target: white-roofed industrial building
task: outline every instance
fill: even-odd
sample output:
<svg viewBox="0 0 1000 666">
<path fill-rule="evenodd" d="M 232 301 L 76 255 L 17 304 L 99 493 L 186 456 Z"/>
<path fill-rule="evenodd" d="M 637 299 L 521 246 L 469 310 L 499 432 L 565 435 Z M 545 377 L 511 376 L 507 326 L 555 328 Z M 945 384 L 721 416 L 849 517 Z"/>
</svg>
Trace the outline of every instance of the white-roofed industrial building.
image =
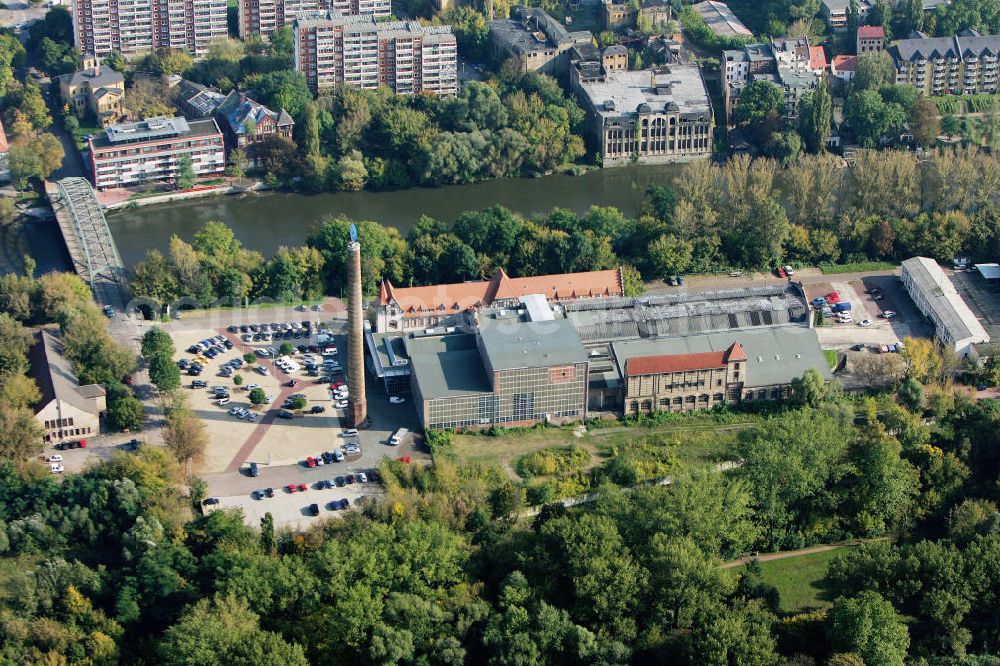
<svg viewBox="0 0 1000 666">
<path fill-rule="evenodd" d="M 936 337 L 951 348 L 960 356 L 965 357 L 970 354 L 973 345 L 990 342 L 989 334 L 958 292 L 949 278 L 934 260 L 924 257 L 915 257 L 902 262 L 901 279 L 916 306 L 934 324 Z"/>
</svg>

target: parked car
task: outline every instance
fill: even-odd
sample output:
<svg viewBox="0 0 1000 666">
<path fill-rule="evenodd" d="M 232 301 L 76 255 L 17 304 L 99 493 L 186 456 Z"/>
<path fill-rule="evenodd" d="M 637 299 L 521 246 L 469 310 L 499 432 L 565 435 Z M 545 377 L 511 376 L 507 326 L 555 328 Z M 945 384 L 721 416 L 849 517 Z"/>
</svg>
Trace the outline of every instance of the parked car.
<svg viewBox="0 0 1000 666">
<path fill-rule="evenodd" d="M 57 462 L 63 462 L 63 457 L 59 454 L 55 454 L 45 457 L 45 461 L 50 463 Z"/>
<path fill-rule="evenodd" d="M 296 493 L 298 490 L 298 485 L 296 484 L 290 484 L 285 487 L 285 488 L 288 493 Z"/>
<path fill-rule="evenodd" d="M 325 407 L 320 405 L 314 405 L 309 411 L 309 413 L 314 414 L 319 414 L 324 412 L 325 411 Z"/>
<path fill-rule="evenodd" d="M 862 327 L 869 327 L 871 326 L 873 322 L 869 319 L 865 319 L 859 322 L 858 321 L 858 325 Z"/>
<path fill-rule="evenodd" d="M 339 476 L 334 479 L 334 480 L 337 487 L 344 487 L 346 483 L 345 479 L 343 476 Z"/>
<path fill-rule="evenodd" d="M 191 389 L 207 388 L 207 382 L 204 380 L 194 380 L 191 385 Z"/>
<path fill-rule="evenodd" d="M 366 473 L 364 472 L 359 472 L 355 475 L 358 482 L 359 483 L 366 483 L 368 482 L 368 478 Z"/>
<path fill-rule="evenodd" d="M 304 492 L 308 490 L 308 486 L 304 483 L 300 483 L 299 485 L 298 483 L 298 491 L 300 492 Z"/>
<path fill-rule="evenodd" d="M 280 409 L 277 415 L 278 418 L 289 420 L 294 418 L 294 414 L 286 409 Z"/>
<path fill-rule="evenodd" d="M 784 268 L 779 266 L 775 269 L 775 273 L 779 278 L 783 278 L 787 277 L 787 274 Z"/>
<path fill-rule="evenodd" d="M 317 466 L 317 462 L 312 456 L 308 456 L 305 461 L 305 465 L 310 468 L 312 468 Z"/>
<path fill-rule="evenodd" d="M 203 500 L 203 505 L 216 505 L 220 503 L 220 501 L 218 498 L 214 498 L 210 497 Z"/>
<path fill-rule="evenodd" d="M 251 462 L 248 469 L 249 476 L 254 477 L 259 477 L 259 469 L 257 463 Z"/>
<path fill-rule="evenodd" d="M 310 505 L 309 504 L 309 509 L 310 513 L 314 516 L 318 516 L 319 514 L 319 509 L 318 504 L 314 503 Z"/>
<path fill-rule="evenodd" d="M 897 313 L 892 310 L 884 310 L 879 316 L 886 319 L 891 319 L 896 317 Z"/>
<path fill-rule="evenodd" d="M 357 429 L 345 429 L 340 434 L 341 437 L 349 437 L 356 436 L 359 434 Z"/>
<path fill-rule="evenodd" d="M 392 404 L 401 404 L 405 402 L 405 399 L 401 397 L 395 396 L 391 396 L 388 401 Z"/>
</svg>

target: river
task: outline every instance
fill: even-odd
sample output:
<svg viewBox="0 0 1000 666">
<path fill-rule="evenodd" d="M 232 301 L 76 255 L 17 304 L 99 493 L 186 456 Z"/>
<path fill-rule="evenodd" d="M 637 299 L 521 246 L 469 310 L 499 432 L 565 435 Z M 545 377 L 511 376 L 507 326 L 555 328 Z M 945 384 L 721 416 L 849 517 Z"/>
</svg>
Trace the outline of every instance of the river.
<svg viewBox="0 0 1000 666">
<path fill-rule="evenodd" d="M 682 169 L 680 164 L 656 166 L 635 166 L 596 170 L 581 176 L 555 175 L 531 179 L 512 179 L 434 188 L 417 188 L 388 192 L 342 192 L 311 195 L 284 193 L 269 193 L 217 197 L 110 212 L 108 222 L 125 264 L 131 266 L 143 257 L 148 248 L 166 249 L 170 237 L 175 234 L 187 240 L 208 220 L 218 220 L 227 223 L 245 246 L 269 255 L 281 245 L 300 245 L 314 226 L 324 218 L 341 214 L 354 219 L 367 219 L 398 228 L 404 236 L 421 215 L 427 215 L 451 224 L 460 213 L 500 204 L 527 216 L 542 215 L 559 206 L 582 214 L 592 205 L 616 207 L 630 217 L 638 212 L 648 185 L 668 182 Z"/>
</svg>

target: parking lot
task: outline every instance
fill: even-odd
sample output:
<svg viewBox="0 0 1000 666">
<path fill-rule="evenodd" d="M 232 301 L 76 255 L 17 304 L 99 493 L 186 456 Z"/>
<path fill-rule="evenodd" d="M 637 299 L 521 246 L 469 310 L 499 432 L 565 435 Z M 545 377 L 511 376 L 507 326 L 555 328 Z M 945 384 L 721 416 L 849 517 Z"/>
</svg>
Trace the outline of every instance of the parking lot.
<svg viewBox="0 0 1000 666">
<path fill-rule="evenodd" d="M 956 271 L 950 274 L 954 286 L 987 331 L 992 340 L 1000 340 L 1000 284 L 994 285 L 985 279 L 974 269 L 962 271 Z"/>
<path fill-rule="evenodd" d="M 187 318 L 164 325 L 174 340 L 177 360 L 190 360 L 196 355 L 187 351 L 194 343 L 220 335 L 230 342 L 233 348 L 209 360 L 199 376 L 182 375 L 182 392 L 206 427 L 209 442 L 204 460 L 198 471 L 208 484 L 208 495 L 219 502 L 205 508 L 241 507 L 248 524 L 257 525 L 264 512 L 270 512 L 278 525 L 299 529 L 322 517 L 337 516 L 342 512 L 326 507 L 332 499 L 347 499 L 352 503 L 361 496 L 378 496 L 382 491 L 378 484 L 347 486 L 335 490 L 317 489 L 316 482 L 376 468 L 383 458 L 402 458 L 415 463 L 431 459 L 420 435 L 412 435 L 396 447 L 388 444 L 391 435 L 400 427 L 419 433 L 419 425 L 411 403 L 391 404 L 381 385 L 368 376 L 366 381 L 370 426 L 349 439 L 341 436 L 349 424 L 344 410 L 336 407 L 328 382 L 317 383 L 318 377 L 308 376 L 303 359 L 307 354 L 322 362 L 321 352 L 298 351 L 297 346 L 318 346 L 316 332 L 321 328 L 332 337 L 338 353 L 331 357 L 346 365 L 345 323 L 341 317 L 286 311 L 274 323 L 313 319 L 312 334 L 290 339 L 245 341 L 239 326 L 247 325 L 244 313 L 232 313 L 243 318 L 235 331 L 229 330 L 234 324 L 223 317 Z M 361 455 L 350 455 L 343 461 L 310 468 L 303 461 L 341 448 L 349 440 L 360 445 Z M 278 352 L 283 341 L 297 348 L 290 358 L 300 367 L 288 373 L 276 366 L 273 358 L 256 356 L 256 350 L 272 347 Z M 295 393 L 304 395 L 307 403 L 303 410 L 288 410 L 294 416 L 289 419 L 279 418 L 284 400 Z M 218 376 L 222 365 L 247 353 L 255 354 L 254 362 L 245 364 L 230 377 Z M 253 406 L 250 401 L 250 388 L 257 384 L 272 400 L 266 405 Z M 258 415 L 256 422 L 236 417 L 229 412 L 236 406 Z M 261 500 L 251 496 L 255 490 L 272 487 L 276 496 Z M 223 387 L 228 391 L 229 403 L 219 406 L 214 387 Z M 310 488 L 304 493 L 288 493 L 282 488 L 303 482 Z M 313 517 L 307 508 L 314 502 L 320 506 L 320 517 Z M 249 463 L 257 463 L 259 477 L 249 476 Z M 190 388 L 194 380 L 205 381 L 205 388 Z M 344 367 L 333 379 L 347 379 Z M 324 408 L 320 414 L 309 413 L 316 406 Z M 267 368 L 266 374 L 256 371 L 257 367 Z M 240 374 L 242 385 L 233 380 Z"/>
<path fill-rule="evenodd" d="M 834 275 L 829 282 L 815 282 L 804 285 L 807 301 L 824 296 L 834 290 L 840 295 L 841 302 L 851 303 L 852 322 L 840 323 L 831 318 L 825 318 L 824 325 L 816 328 L 820 343 L 825 348 L 846 348 L 856 344 L 875 345 L 884 345 L 897 343 L 906 337 L 928 337 L 931 332 L 904 289 L 898 277 L 890 275 L 882 275 L 839 282 Z M 885 311 L 892 311 L 896 315 L 889 320 L 882 316 Z M 876 299 L 872 294 L 871 290 L 878 290 L 880 298 Z M 863 327 L 859 323 L 867 319 L 871 325 Z"/>
</svg>

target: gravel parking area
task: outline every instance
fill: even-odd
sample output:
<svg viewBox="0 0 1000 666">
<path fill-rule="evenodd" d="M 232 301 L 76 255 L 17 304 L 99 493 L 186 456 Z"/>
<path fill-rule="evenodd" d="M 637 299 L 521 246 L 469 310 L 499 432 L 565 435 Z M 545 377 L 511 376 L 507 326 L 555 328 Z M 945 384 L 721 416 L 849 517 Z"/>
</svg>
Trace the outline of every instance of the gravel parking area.
<svg viewBox="0 0 1000 666">
<path fill-rule="evenodd" d="M 308 490 L 291 493 L 283 486 L 273 487 L 274 497 L 258 499 L 251 496 L 249 491 L 244 494 L 217 498 L 220 503 L 204 507 L 207 512 L 221 509 L 238 508 L 242 511 L 246 525 L 258 528 L 265 513 L 271 513 L 276 527 L 302 531 L 325 519 L 339 518 L 354 507 L 361 498 L 381 498 L 385 491 L 379 483 L 354 484 L 341 487 L 327 488 L 325 483 L 300 481 L 307 484 Z M 334 503 L 346 498 L 351 508 L 345 509 L 335 508 Z M 310 506 L 314 502 L 317 506 L 319 514 L 314 516 Z M 269 487 L 258 483 L 253 490 Z M 338 477 L 343 469 L 338 469 Z"/>
<path fill-rule="evenodd" d="M 979 274 L 975 269 L 964 271 L 957 271 L 950 274 L 953 283 L 962 297 L 987 331 L 993 340 L 1000 339 L 1000 285 L 992 285 Z"/>
</svg>

